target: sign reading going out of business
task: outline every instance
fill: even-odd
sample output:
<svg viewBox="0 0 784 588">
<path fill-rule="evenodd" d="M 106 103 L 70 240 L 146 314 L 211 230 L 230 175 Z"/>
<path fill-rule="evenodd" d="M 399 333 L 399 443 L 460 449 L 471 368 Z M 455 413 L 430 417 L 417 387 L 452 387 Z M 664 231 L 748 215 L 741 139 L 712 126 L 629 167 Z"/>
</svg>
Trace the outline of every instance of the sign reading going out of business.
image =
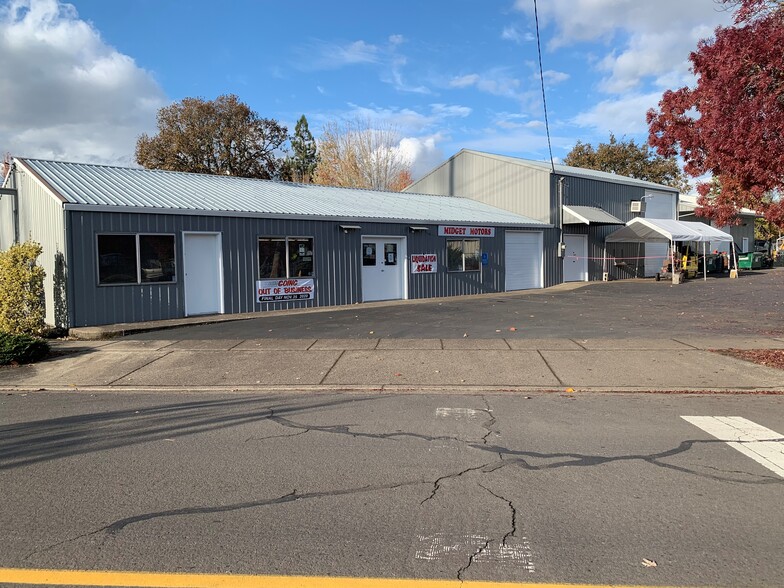
<svg viewBox="0 0 784 588">
<path fill-rule="evenodd" d="M 437 254 L 410 254 L 411 270 L 411 274 L 428 273 L 437 273 Z"/>
<path fill-rule="evenodd" d="M 461 237 L 495 237 L 495 227 L 481 227 L 459 226 L 438 226 L 438 235 L 441 236 L 452 237 L 456 236 Z"/>
<path fill-rule="evenodd" d="M 300 278 L 292 278 L 288 279 L 276 279 L 258 280 L 256 283 L 256 294 L 257 302 L 271 302 L 297 300 L 309 300 L 314 298 L 315 287 L 313 278 L 302 279 Z"/>
</svg>

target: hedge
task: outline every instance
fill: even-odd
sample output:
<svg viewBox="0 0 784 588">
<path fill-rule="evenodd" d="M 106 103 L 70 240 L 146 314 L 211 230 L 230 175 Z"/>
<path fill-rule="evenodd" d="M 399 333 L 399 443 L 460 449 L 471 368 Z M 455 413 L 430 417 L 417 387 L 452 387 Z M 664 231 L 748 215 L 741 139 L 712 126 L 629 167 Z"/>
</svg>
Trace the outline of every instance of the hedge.
<svg viewBox="0 0 784 588">
<path fill-rule="evenodd" d="M 12 334 L 0 331 L 0 365 L 4 365 L 12 363 L 30 363 L 38 360 L 46 356 L 49 352 L 49 346 L 47 342 L 41 339 L 27 335 Z"/>
</svg>

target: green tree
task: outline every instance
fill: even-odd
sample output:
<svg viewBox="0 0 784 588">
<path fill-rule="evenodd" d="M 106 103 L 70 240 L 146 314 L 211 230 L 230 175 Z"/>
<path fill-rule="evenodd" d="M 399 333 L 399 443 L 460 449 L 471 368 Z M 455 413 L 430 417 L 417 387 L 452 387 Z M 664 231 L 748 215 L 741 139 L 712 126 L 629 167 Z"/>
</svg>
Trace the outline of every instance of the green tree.
<svg viewBox="0 0 784 588">
<path fill-rule="evenodd" d="M 28 334 L 39 335 L 44 332 L 45 324 L 44 280 L 45 271 L 35 262 L 42 252 L 41 244 L 31 241 L 14 245 L 0 254 L 0 330 L 13 334 Z"/>
<path fill-rule="evenodd" d="M 211 102 L 200 98 L 186 98 L 179 102 L 160 109 L 157 115 L 158 134 L 152 137 L 144 134 L 138 138 L 136 148 L 136 161 L 145 168 L 268 179 L 278 178 L 283 160 L 278 154 L 282 146 L 288 138 L 286 128 L 273 119 L 261 118 L 235 95 L 221 95 Z"/>
<path fill-rule="evenodd" d="M 303 183 L 311 183 L 318 162 L 317 145 L 315 140 L 309 129 L 306 117 L 303 114 L 296 124 L 294 135 L 290 137 L 291 147 L 293 154 L 285 159 L 281 173 L 281 178 L 288 181 Z"/>
<path fill-rule="evenodd" d="M 675 157 L 663 157 L 656 154 L 645 144 L 639 145 L 632 139 L 618 141 L 611 132 L 608 143 L 600 143 L 596 149 L 590 144 L 578 141 L 564 160 L 565 165 L 607 172 L 652 182 L 676 188 L 683 192 L 690 192 L 690 186 Z"/>
</svg>

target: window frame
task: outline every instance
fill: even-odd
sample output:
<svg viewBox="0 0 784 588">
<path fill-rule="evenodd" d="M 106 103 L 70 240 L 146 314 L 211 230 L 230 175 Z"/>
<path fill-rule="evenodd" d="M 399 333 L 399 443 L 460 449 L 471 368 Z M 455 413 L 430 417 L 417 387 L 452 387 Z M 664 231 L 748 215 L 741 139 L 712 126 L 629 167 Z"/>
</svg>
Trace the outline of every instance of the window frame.
<svg viewBox="0 0 784 588">
<path fill-rule="evenodd" d="M 131 286 L 171 285 L 178 283 L 177 258 L 177 233 L 131 232 L 97 232 L 95 235 L 95 248 L 96 253 L 95 257 L 96 281 L 98 287 Z M 100 260 L 101 256 L 100 249 L 100 236 L 134 236 L 136 274 L 136 281 L 120 282 L 101 282 Z M 141 254 L 141 249 L 140 238 L 144 236 L 163 237 L 171 237 L 174 265 L 173 279 L 165 281 L 142 281 Z"/>
<path fill-rule="evenodd" d="M 481 272 L 481 256 L 482 250 L 481 243 L 481 239 L 446 239 L 446 264 L 448 273 L 458 273 Z M 465 243 L 470 241 L 471 242 L 476 242 L 478 246 L 477 250 L 479 263 L 475 269 L 466 269 L 466 262 Z M 461 265 L 461 269 L 452 269 L 449 262 L 450 250 L 450 243 L 460 243 Z"/>
<path fill-rule="evenodd" d="M 257 267 L 256 265 L 258 279 L 262 280 L 275 279 L 314 279 L 316 276 L 316 258 L 315 260 L 316 241 L 315 237 L 303 235 L 261 235 L 257 237 L 257 246 L 256 250 L 257 256 Z M 285 275 L 278 278 L 274 278 L 266 277 L 261 275 L 261 256 L 260 245 L 262 240 L 277 241 L 283 240 L 285 247 Z M 311 241 L 312 272 L 310 276 L 291 276 L 290 257 L 290 252 L 289 245 L 291 241 L 295 242 L 298 240 L 304 240 L 306 239 Z"/>
</svg>

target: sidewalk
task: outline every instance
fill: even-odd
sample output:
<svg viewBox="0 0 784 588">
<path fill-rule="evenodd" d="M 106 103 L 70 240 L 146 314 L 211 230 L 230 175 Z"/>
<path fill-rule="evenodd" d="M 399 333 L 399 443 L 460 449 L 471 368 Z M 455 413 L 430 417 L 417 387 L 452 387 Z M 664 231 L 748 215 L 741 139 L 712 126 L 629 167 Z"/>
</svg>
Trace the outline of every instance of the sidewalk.
<svg viewBox="0 0 784 588">
<path fill-rule="evenodd" d="M 784 338 L 684 337 L 665 339 L 261 339 L 185 340 L 165 339 L 166 331 L 161 331 L 159 340 L 53 341 L 54 356 L 37 364 L 0 369 L 0 389 L 15 391 L 155 391 L 159 390 L 264 392 L 289 391 L 478 392 L 592 391 L 603 392 L 741 392 L 784 393 L 784 372 L 707 351 L 711 349 L 784 349 Z"/>
</svg>

